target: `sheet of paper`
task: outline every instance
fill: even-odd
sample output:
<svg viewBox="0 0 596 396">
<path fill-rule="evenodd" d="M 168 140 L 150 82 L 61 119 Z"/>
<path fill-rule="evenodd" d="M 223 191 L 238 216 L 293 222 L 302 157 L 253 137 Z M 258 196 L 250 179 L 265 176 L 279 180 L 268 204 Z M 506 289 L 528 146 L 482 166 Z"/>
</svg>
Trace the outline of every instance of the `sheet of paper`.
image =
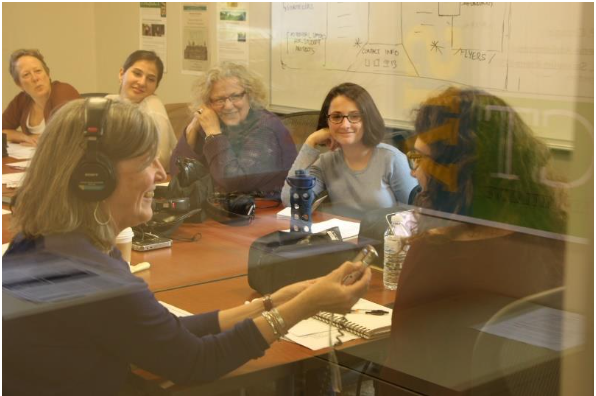
<svg viewBox="0 0 596 396">
<path fill-rule="evenodd" d="M 21 183 L 22 185 L 22 180 L 25 174 L 26 173 L 22 172 L 18 173 L 2 174 L 2 184 L 6 184 L 8 189 L 9 188 L 15 188 L 20 187 Z"/>
<path fill-rule="evenodd" d="M 178 317 L 191 316 L 193 314 L 189 312 L 177 307 L 159 300 L 160 304 L 166 308 L 169 312 Z"/>
<path fill-rule="evenodd" d="M 8 248 L 9 247 L 9 243 L 4 243 L 6 244 L 2 244 L 2 255 L 4 255 L 4 254 Z"/>
<path fill-rule="evenodd" d="M 31 161 L 29 160 L 24 160 L 26 161 L 21 161 L 8 164 L 7 165 L 12 168 L 21 170 L 25 169 L 29 167 Z"/>
<path fill-rule="evenodd" d="M 584 343 L 584 320 L 583 316 L 579 314 L 555 309 L 547 307 L 542 307 L 535 310 L 492 324 L 485 326 L 483 323 L 472 327 L 483 332 L 525 343 L 558 351 L 560 351 L 578 346 Z"/>
<path fill-rule="evenodd" d="M 18 159 L 26 160 L 32 158 L 35 151 L 35 147 L 26 146 L 16 143 L 11 143 L 9 142 L 7 147 L 8 155 L 13 158 Z"/>
<path fill-rule="evenodd" d="M 360 224 L 356 222 L 346 221 L 335 218 L 330 220 L 329 220 L 318 223 L 312 224 L 312 233 L 317 233 L 337 226 L 344 240 L 356 237 L 358 236 Z M 289 232 L 290 230 L 286 228 L 285 232 Z"/>
<path fill-rule="evenodd" d="M 280 219 L 290 219 L 291 217 L 291 207 L 287 207 L 277 213 L 277 218 Z"/>
<path fill-rule="evenodd" d="M 2 215 L 9 214 L 12 212 L 9 210 L 2 209 Z"/>
</svg>

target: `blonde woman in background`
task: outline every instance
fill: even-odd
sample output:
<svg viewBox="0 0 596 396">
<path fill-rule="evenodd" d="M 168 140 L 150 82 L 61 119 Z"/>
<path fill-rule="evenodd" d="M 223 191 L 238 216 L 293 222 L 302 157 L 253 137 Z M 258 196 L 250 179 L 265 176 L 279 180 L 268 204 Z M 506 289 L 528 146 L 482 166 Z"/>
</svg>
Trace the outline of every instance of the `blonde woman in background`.
<svg viewBox="0 0 596 396">
<path fill-rule="evenodd" d="M 185 157 L 198 160 L 209 169 L 216 189 L 225 193 L 241 192 L 245 193 L 260 192 L 271 198 L 278 198 L 288 172 L 297 155 L 295 145 L 288 131 L 277 116 L 264 109 L 266 101 L 265 87 L 260 78 L 243 66 L 231 63 L 224 63 L 211 69 L 199 78 L 195 87 L 194 118 L 184 131 L 172 156 L 170 167 L 173 176 L 176 172 L 175 165 L 176 159 Z"/>
</svg>

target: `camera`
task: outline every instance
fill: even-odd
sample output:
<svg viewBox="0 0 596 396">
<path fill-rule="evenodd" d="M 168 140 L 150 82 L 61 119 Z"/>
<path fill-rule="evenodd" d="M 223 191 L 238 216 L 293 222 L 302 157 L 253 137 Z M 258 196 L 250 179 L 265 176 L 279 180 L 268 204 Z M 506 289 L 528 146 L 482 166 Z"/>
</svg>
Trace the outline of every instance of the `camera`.
<svg viewBox="0 0 596 396">
<path fill-rule="evenodd" d="M 207 170 L 203 164 L 196 160 L 188 158 L 179 158 L 175 161 L 179 172 L 177 176 L 180 187 L 184 188 L 190 186 L 194 182 L 201 179 L 204 176 L 209 174 L 208 170 Z"/>
</svg>

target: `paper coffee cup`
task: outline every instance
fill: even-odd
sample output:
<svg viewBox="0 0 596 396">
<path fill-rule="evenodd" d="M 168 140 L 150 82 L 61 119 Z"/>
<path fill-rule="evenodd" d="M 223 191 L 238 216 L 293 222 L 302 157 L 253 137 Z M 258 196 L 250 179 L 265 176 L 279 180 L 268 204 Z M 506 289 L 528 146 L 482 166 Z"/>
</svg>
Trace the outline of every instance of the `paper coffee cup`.
<svg viewBox="0 0 596 396">
<path fill-rule="evenodd" d="M 134 235 L 132 228 L 128 227 L 119 233 L 116 238 L 116 244 L 117 248 L 121 251 L 122 258 L 130 264 L 131 260 L 132 239 Z"/>
</svg>

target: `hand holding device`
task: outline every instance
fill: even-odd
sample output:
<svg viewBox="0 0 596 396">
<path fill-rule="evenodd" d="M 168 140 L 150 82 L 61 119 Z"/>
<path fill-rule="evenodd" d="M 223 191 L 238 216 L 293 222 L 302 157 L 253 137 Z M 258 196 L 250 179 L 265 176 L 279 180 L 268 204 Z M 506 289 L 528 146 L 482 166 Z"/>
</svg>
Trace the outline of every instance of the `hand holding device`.
<svg viewBox="0 0 596 396">
<path fill-rule="evenodd" d="M 345 277 L 341 283 L 345 285 L 350 285 L 357 281 L 362 275 L 365 269 L 371 264 L 374 259 L 378 257 L 378 254 L 374 247 L 370 245 L 366 245 L 354 258 L 351 262 L 356 262 L 360 261 L 364 264 L 361 270 L 353 272 Z"/>
</svg>

